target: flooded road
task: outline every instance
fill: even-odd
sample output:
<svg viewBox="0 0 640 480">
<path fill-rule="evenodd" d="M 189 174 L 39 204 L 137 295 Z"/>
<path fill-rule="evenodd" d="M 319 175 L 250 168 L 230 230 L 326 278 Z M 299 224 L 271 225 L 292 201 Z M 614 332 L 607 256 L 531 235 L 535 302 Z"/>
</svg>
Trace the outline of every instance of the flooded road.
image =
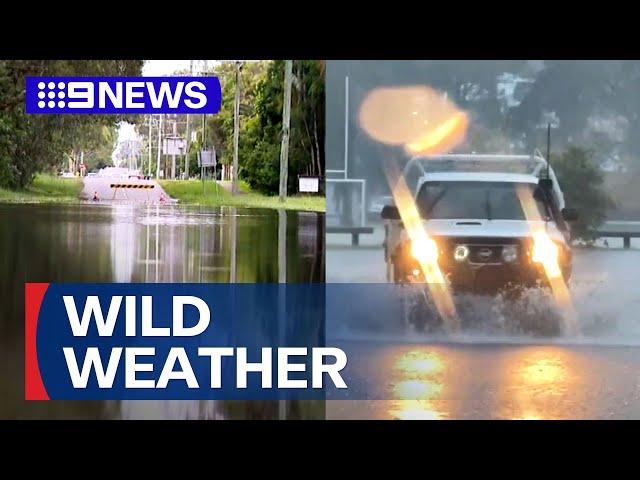
<svg viewBox="0 0 640 480">
<path fill-rule="evenodd" d="M 278 402 L 158 402 L 136 401 L 110 402 L 25 402 L 23 381 L 24 369 L 24 282 L 236 282 L 241 283 L 324 282 L 324 215 L 315 213 L 234 208 L 207 209 L 198 207 L 84 204 L 80 205 L 0 205 L 0 362 L 0 418 L 278 418 Z M 324 416 L 323 408 L 312 402 L 298 402 L 289 406 L 289 415 L 295 418 Z"/>
<path fill-rule="evenodd" d="M 366 359 L 366 363 L 358 366 L 367 377 L 376 379 L 388 387 L 389 399 L 368 401 L 333 400 L 327 402 L 327 418 L 332 419 L 610 419 L 640 419 L 640 354 L 637 347 L 543 345 L 512 345 L 503 344 L 405 344 L 368 348 L 364 344 L 358 351 L 359 355 L 350 355 L 351 362 Z"/>
<path fill-rule="evenodd" d="M 640 303 L 640 251 L 632 241 L 632 249 L 574 248 L 574 273 L 570 283 L 571 296 L 578 315 L 580 334 L 573 336 L 536 336 L 491 330 L 481 322 L 472 328 L 453 334 L 418 333 L 397 319 L 388 322 L 364 320 L 330 340 L 349 350 L 350 365 L 362 376 L 386 391 L 385 400 L 327 401 L 327 419 L 640 419 L 640 319 L 637 314 Z M 353 249 L 347 245 L 348 240 L 330 236 L 327 241 L 327 282 L 385 282 L 384 257 L 375 235 L 363 241 L 363 247 Z"/>
</svg>

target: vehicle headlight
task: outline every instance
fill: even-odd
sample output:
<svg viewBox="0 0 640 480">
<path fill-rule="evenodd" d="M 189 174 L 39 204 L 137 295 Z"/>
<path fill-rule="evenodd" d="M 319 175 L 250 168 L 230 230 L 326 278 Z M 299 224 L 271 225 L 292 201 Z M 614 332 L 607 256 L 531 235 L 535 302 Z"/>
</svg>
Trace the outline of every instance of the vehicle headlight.
<svg viewBox="0 0 640 480">
<path fill-rule="evenodd" d="M 543 263 L 544 264 L 548 262 L 557 262 L 558 258 L 558 246 L 553 242 L 549 236 L 543 233 L 541 233 L 534 235 L 534 240 L 531 258 L 533 262 Z"/>
<path fill-rule="evenodd" d="M 438 248 L 436 243 L 432 238 L 427 238 L 426 241 L 420 242 L 413 242 L 411 246 L 411 252 L 412 256 L 422 264 L 431 263 L 436 263 L 438 256 Z"/>
<path fill-rule="evenodd" d="M 466 260 L 469 255 L 469 248 L 465 245 L 457 245 L 454 250 L 453 256 L 455 261 L 460 262 Z"/>
<path fill-rule="evenodd" d="M 517 257 L 517 249 L 515 245 L 508 245 L 503 247 L 502 252 L 502 257 L 505 262 L 510 263 L 516 261 Z"/>
</svg>

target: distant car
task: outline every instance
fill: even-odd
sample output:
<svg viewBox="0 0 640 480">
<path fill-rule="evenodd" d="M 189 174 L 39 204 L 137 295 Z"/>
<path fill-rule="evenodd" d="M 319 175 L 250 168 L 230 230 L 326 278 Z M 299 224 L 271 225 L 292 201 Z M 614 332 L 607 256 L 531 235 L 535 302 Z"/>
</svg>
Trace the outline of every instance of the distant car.
<svg viewBox="0 0 640 480">
<path fill-rule="evenodd" d="M 71 172 L 61 172 L 60 175 L 60 177 L 65 178 L 75 178 L 75 175 Z"/>
</svg>

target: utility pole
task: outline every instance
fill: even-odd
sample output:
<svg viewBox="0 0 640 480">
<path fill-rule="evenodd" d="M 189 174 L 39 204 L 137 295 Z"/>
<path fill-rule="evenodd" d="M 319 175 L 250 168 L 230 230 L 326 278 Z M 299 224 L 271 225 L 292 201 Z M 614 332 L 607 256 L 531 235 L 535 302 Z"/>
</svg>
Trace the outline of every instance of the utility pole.
<svg viewBox="0 0 640 480">
<path fill-rule="evenodd" d="M 290 126 L 291 89 L 292 85 L 292 60 L 286 60 L 285 67 L 285 76 L 284 80 L 285 84 L 283 112 L 282 137 L 280 161 L 279 194 L 279 201 L 284 202 L 287 195 L 288 169 L 289 130 Z"/>
<path fill-rule="evenodd" d="M 201 140 L 202 138 L 201 146 L 201 150 L 206 150 L 206 114 L 203 114 L 202 119 L 202 133 Z M 203 77 L 207 73 L 208 67 L 208 61 L 204 59 L 203 64 L 203 72 L 202 70 Z M 201 177 L 203 181 L 203 195 L 204 193 L 204 167 L 201 166 Z"/>
<path fill-rule="evenodd" d="M 158 134 L 158 145 L 157 160 L 156 179 L 160 179 L 160 167 L 162 148 L 162 138 L 163 120 L 163 116 L 161 113 L 160 116 Z"/>
<path fill-rule="evenodd" d="M 189 157 L 190 135 L 190 117 L 188 113 L 186 116 L 186 141 L 185 146 L 186 144 L 185 151 L 185 177 L 188 181 L 189 177 Z M 190 60 L 190 76 L 193 76 L 193 60 Z"/>
<path fill-rule="evenodd" d="M 152 152 L 152 116 L 153 115 L 149 114 L 149 123 L 148 128 L 149 126 L 148 135 L 148 177 L 150 178 L 151 174 Z"/>
<path fill-rule="evenodd" d="M 175 181 L 176 162 L 176 158 L 175 149 L 172 154 L 172 158 L 171 179 Z M 175 117 L 173 120 L 173 134 L 174 140 L 177 136 L 177 113 Z"/>
<path fill-rule="evenodd" d="M 232 194 L 236 195 L 238 191 L 238 155 L 239 133 L 239 116 L 240 94 L 240 71 L 242 66 L 242 62 L 236 60 L 235 65 L 235 79 L 236 83 L 234 109 L 234 146 L 233 161 Z"/>
<path fill-rule="evenodd" d="M 344 178 L 347 179 L 348 177 L 348 166 L 349 144 L 349 76 L 345 76 L 345 119 L 344 142 Z"/>
</svg>

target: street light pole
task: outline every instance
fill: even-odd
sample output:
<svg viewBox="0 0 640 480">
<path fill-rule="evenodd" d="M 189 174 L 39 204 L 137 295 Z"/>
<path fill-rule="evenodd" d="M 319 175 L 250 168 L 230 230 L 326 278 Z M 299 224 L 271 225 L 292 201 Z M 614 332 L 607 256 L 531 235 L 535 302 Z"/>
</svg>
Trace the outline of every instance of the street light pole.
<svg viewBox="0 0 640 480">
<path fill-rule="evenodd" d="M 234 109 L 234 146 L 233 161 L 232 194 L 236 195 L 238 191 L 238 155 L 239 133 L 239 116 L 240 94 L 240 78 L 241 62 L 236 60 L 235 65 L 235 81 L 236 83 Z"/>
<path fill-rule="evenodd" d="M 292 75 L 292 60 L 287 60 L 285 64 L 285 77 L 284 79 L 285 85 L 283 111 L 282 138 L 280 161 L 279 194 L 279 201 L 284 202 L 287 195 L 288 171 L 288 160 L 289 138 L 290 118 Z"/>
</svg>

